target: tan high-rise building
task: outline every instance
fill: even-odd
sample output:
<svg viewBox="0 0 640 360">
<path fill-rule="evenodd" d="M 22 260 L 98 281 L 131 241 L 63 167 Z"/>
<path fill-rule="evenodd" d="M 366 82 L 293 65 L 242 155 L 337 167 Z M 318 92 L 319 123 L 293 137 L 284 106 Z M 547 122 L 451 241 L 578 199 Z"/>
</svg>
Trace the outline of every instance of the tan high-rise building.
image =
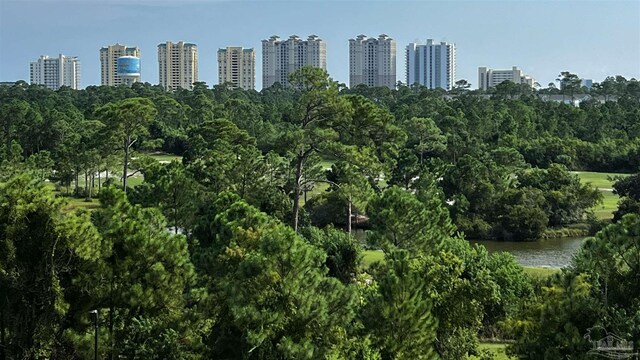
<svg viewBox="0 0 640 360">
<path fill-rule="evenodd" d="M 349 61 L 350 67 L 349 86 L 354 87 L 360 84 L 364 84 L 368 86 L 385 86 L 392 89 L 396 87 L 396 41 L 385 34 L 381 34 L 378 38 L 368 37 L 364 35 L 359 35 L 354 39 L 349 39 Z"/>
<path fill-rule="evenodd" d="M 140 58 L 141 53 L 139 47 L 129 47 L 124 45 L 116 44 L 114 45 L 109 45 L 100 49 L 101 77 L 101 85 L 116 86 L 125 83 L 122 78 L 118 74 L 118 58 L 125 56 Z M 137 78 L 132 78 L 132 82 L 140 82 L 140 77 L 138 73 Z"/>
<path fill-rule="evenodd" d="M 278 82 L 285 86 L 288 84 L 288 76 L 296 70 L 304 66 L 310 66 L 320 68 L 326 70 L 326 43 L 316 35 L 310 35 L 306 41 L 301 39 L 295 35 L 290 36 L 288 40 L 281 41 L 279 37 L 274 35 L 267 40 L 262 40 L 262 48 L 263 88 L 267 88 Z"/>
<path fill-rule="evenodd" d="M 165 90 L 175 90 L 180 88 L 192 90 L 193 84 L 198 81 L 198 62 L 197 45 L 180 41 L 177 43 L 168 42 L 158 45 L 159 83 Z"/>
<path fill-rule="evenodd" d="M 218 84 L 230 83 L 235 88 L 241 88 L 247 90 L 255 90 L 255 52 L 253 48 L 249 49 L 244 49 L 241 47 L 228 47 L 225 49 L 219 49 L 217 53 L 218 57 Z"/>
</svg>

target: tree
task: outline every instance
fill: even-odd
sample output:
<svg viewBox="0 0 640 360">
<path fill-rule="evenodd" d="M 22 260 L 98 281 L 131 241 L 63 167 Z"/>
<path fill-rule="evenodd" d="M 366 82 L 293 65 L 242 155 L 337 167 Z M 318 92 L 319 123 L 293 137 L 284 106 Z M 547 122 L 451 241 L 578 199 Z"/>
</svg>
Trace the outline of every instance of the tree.
<svg viewBox="0 0 640 360">
<path fill-rule="evenodd" d="M 420 165 L 423 165 L 425 154 L 432 155 L 437 155 L 446 149 L 446 137 L 442 133 L 433 120 L 429 118 L 421 118 L 413 117 L 408 124 L 407 134 L 409 135 L 409 144 L 418 152 L 420 160 Z"/>
<path fill-rule="evenodd" d="M 587 352 L 593 348 L 591 341 L 600 340 L 594 336 L 590 339 L 586 336 L 596 327 L 605 329 L 609 332 L 628 340 L 640 338 L 640 279 L 638 275 L 640 268 L 640 216 L 636 214 L 627 214 L 617 223 L 608 226 L 584 243 L 568 268 L 549 282 L 536 296 L 525 302 L 521 313 L 507 324 L 517 340 L 510 351 L 522 357 L 555 359 L 569 356 L 579 358 L 587 358 Z M 634 343 L 634 352 L 639 351 L 639 346 Z"/>
<path fill-rule="evenodd" d="M 568 93 L 571 97 L 572 101 L 575 93 L 580 91 L 581 80 L 578 76 L 567 71 L 564 71 L 559 74 L 559 78 L 555 81 L 559 81 L 561 90 L 563 95 Z"/>
<path fill-rule="evenodd" d="M 150 321 L 156 323 L 158 327 L 153 332 L 163 333 L 163 329 L 177 331 L 181 334 L 174 345 L 187 344 L 186 348 L 197 348 L 198 336 L 191 337 L 191 332 L 181 327 L 185 303 L 189 288 L 195 284 L 195 270 L 190 260 L 186 239 L 183 235 L 172 235 L 167 229 L 164 219 L 159 210 L 130 204 L 123 192 L 113 187 L 104 188 L 100 195 L 101 208 L 94 213 L 94 222 L 103 238 L 103 256 L 95 261 L 85 263 L 85 270 L 75 280 L 76 284 L 83 287 L 89 296 L 86 302 L 78 305 L 88 313 L 88 309 L 97 309 L 107 320 L 109 358 L 117 358 L 119 353 L 129 351 L 123 355 L 133 355 L 142 344 L 130 343 L 136 339 L 144 343 L 148 340 L 144 336 L 129 338 L 133 331 L 143 331 L 135 321 Z"/>
<path fill-rule="evenodd" d="M 202 189 L 198 185 L 196 181 L 192 178 L 183 165 L 175 161 L 165 165 L 151 159 L 151 163 L 142 170 L 145 181 L 132 190 L 128 196 L 132 203 L 140 204 L 146 207 L 159 207 L 168 221 L 168 225 L 173 228 L 175 235 L 180 231 L 188 235 L 192 229 L 195 213 L 200 203 Z"/>
<path fill-rule="evenodd" d="M 365 294 L 365 304 L 363 308 L 361 317 L 367 331 L 372 334 L 374 345 L 378 347 L 384 359 L 437 359 L 438 357 L 434 350 L 433 344 L 436 338 L 437 320 L 431 313 L 432 307 L 424 281 L 420 278 L 418 261 L 412 260 L 407 250 L 398 250 L 390 253 L 386 258 L 385 263 L 375 270 L 376 283 Z"/>
<path fill-rule="evenodd" d="M 353 316 L 354 293 L 337 279 L 326 276 L 326 269 L 322 266 L 326 256 L 321 250 L 307 243 L 289 227 L 269 217 L 230 194 L 224 192 L 213 204 L 215 217 L 205 217 L 194 233 L 200 245 L 196 252 L 199 262 L 199 268 L 212 276 L 203 279 L 212 296 L 209 311 L 217 315 L 209 341 L 214 358 L 290 358 L 303 359 L 329 356 L 337 341 L 336 337 Z"/>
<path fill-rule="evenodd" d="M 64 348 L 59 345 L 63 342 L 63 334 L 73 298 L 67 297 L 67 292 L 72 285 L 72 279 L 79 271 L 78 262 L 96 259 L 101 253 L 101 240 L 96 230 L 91 224 L 87 214 L 66 214 L 62 212 L 63 201 L 52 196 L 39 179 L 32 179 L 25 175 L 17 175 L 0 186 L 0 290 L 0 358 L 65 358 Z"/>
<path fill-rule="evenodd" d="M 618 204 L 618 208 L 614 213 L 613 221 L 616 222 L 620 220 L 625 214 L 632 213 L 640 213 L 640 173 L 637 173 L 624 178 L 618 177 L 613 185 L 613 192 L 622 198 L 621 199 Z"/>
<path fill-rule="evenodd" d="M 386 190 L 377 198 L 372 201 L 368 212 L 370 219 L 371 231 L 370 236 L 371 242 L 380 246 L 387 252 L 397 248 L 412 251 L 422 251 L 438 244 L 448 238 L 453 234 L 454 229 L 449 220 L 448 212 L 436 203 L 431 203 L 429 208 L 414 195 L 397 187 L 393 186 Z"/>
<path fill-rule="evenodd" d="M 106 126 L 106 130 L 110 137 L 121 143 L 120 148 L 123 152 L 123 167 L 122 188 L 125 193 L 127 190 L 127 178 L 130 176 L 129 171 L 129 164 L 132 147 L 141 136 L 148 134 L 148 127 L 156 115 L 157 111 L 154 105 L 149 99 L 143 98 L 132 98 L 110 103 L 96 110 L 96 114 Z"/>
<path fill-rule="evenodd" d="M 342 98 L 338 97 L 337 83 L 330 79 L 324 70 L 311 67 L 303 67 L 290 75 L 289 82 L 292 87 L 300 92 L 299 96 L 295 104 L 295 109 L 286 133 L 287 141 L 283 141 L 286 146 L 286 150 L 292 157 L 292 166 L 294 170 L 293 193 L 292 226 L 297 232 L 298 228 L 300 201 L 303 184 L 303 171 L 306 163 L 312 155 L 325 152 L 328 146 L 335 144 L 338 139 L 338 135 L 334 128 L 334 122 L 339 119 L 348 117 L 349 104 Z"/>
</svg>

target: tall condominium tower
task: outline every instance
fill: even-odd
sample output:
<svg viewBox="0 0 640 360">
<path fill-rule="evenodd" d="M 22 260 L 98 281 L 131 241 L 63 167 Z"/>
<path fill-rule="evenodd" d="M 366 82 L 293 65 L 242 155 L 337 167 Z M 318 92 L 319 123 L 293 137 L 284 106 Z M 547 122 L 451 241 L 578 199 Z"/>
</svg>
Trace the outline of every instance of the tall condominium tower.
<svg viewBox="0 0 640 360">
<path fill-rule="evenodd" d="M 419 84 L 431 89 L 440 88 L 447 90 L 452 90 L 456 77 L 456 57 L 455 44 L 443 42 L 436 44 L 432 39 L 428 39 L 426 45 L 411 43 L 406 47 L 406 81 L 408 85 Z"/>
<path fill-rule="evenodd" d="M 193 84 L 198 81 L 198 62 L 197 45 L 190 43 L 185 43 L 181 41 L 177 43 L 168 42 L 158 45 L 159 81 L 160 86 L 167 90 L 175 90 L 180 88 L 189 89 L 193 89 Z"/>
<path fill-rule="evenodd" d="M 247 90 L 251 90 L 255 89 L 255 53 L 253 48 L 249 49 L 244 49 L 241 47 L 228 47 L 225 49 L 219 49 L 217 53 L 218 57 L 218 84 L 230 83 L 235 88 L 241 88 Z"/>
<path fill-rule="evenodd" d="M 532 87 L 534 86 L 535 80 L 531 77 L 525 74 L 514 65 L 511 70 L 504 70 L 492 69 L 485 67 L 478 67 L 478 88 L 484 90 L 495 86 L 505 81 L 510 81 L 516 84 L 526 84 Z"/>
<path fill-rule="evenodd" d="M 36 61 L 30 63 L 30 80 L 31 84 L 38 84 L 45 85 L 48 89 L 57 90 L 62 86 L 67 86 L 74 89 L 80 89 L 80 64 L 77 57 L 65 56 L 61 54 L 56 58 L 50 58 L 47 56 L 42 56 Z"/>
<path fill-rule="evenodd" d="M 125 83 L 140 82 L 140 73 L 138 68 L 137 76 L 120 76 L 118 72 L 118 59 L 125 56 L 138 58 L 138 66 L 141 53 L 139 47 L 130 47 L 118 44 L 110 45 L 100 48 L 101 78 L 101 85 L 116 86 Z M 123 61 L 121 61 L 121 69 L 122 65 Z"/>
<path fill-rule="evenodd" d="M 288 40 L 281 41 L 279 37 L 274 35 L 267 40 L 262 40 L 262 46 L 263 88 L 267 88 L 278 82 L 283 85 L 288 85 L 288 76 L 296 70 L 304 66 L 312 66 L 326 70 L 326 43 L 316 35 L 311 35 L 304 41 L 295 35 L 290 36 Z"/>
<path fill-rule="evenodd" d="M 396 85 L 396 41 L 385 34 L 381 34 L 377 39 L 372 37 L 368 38 L 364 35 L 357 36 L 357 38 L 349 40 L 349 86 L 353 87 L 360 84 L 364 84 L 368 86 L 384 86 L 394 89 Z"/>
</svg>

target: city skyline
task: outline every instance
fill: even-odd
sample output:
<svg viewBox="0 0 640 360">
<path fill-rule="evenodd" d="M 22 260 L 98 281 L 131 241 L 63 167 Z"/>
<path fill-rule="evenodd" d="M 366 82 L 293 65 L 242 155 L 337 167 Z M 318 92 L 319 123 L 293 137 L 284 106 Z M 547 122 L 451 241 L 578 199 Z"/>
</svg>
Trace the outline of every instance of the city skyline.
<svg viewBox="0 0 640 360">
<path fill-rule="evenodd" d="M 598 82 L 611 75 L 640 78 L 640 3 L 629 1 L 601 2 L 433 2 L 370 2 L 364 6 L 358 2 L 270 2 L 268 7 L 263 3 L 243 1 L 187 1 L 180 5 L 161 0 L 125 2 L 119 1 L 36 1 L 24 2 L 0 0 L 0 47 L 13 50 L 0 52 L 0 81 L 29 80 L 28 63 L 41 55 L 67 54 L 78 57 L 82 64 L 82 87 L 100 84 L 100 64 L 96 54 L 98 49 L 108 44 L 122 43 L 140 47 L 142 54 L 142 82 L 159 83 L 155 56 L 157 43 L 184 39 L 199 45 L 199 79 L 211 86 L 217 83 L 217 49 L 233 46 L 257 49 L 256 57 L 261 58 L 260 40 L 275 34 L 285 38 L 292 34 L 304 37 L 308 34 L 317 34 L 327 43 L 327 70 L 334 80 L 349 84 L 349 38 L 356 34 L 387 34 L 396 40 L 399 50 L 415 40 L 431 38 L 457 44 L 457 80 L 465 79 L 477 88 L 477 67 L 508 69 L 515 65 L 538 80 L 543 87 L 556 78 L 561 71 L 567 70 Z M 224 32 L 235 20 L 233 15 L 240 13 L 248 24 L 232 32 Z M 493 18 L 489 21 L 481 17 L 496 11 L 527 15 L 523 16 Z M 401 81 L 405 72 L 403 54 L 398 52 L 397 77 Z M 157 19 L 170 14 L 177 23 L 171 27 L 158 23 Z M 262 67 L 256 64 L 256 89 L 262 89 Z M 62 14 L 73 10 L 75 24 L 64 24 Z M 579 27 L 567 25 L 567 13 L 576 22 L 585 26 Z M 599 31 L 584 32 L 585 27 L 599 26 Z"/>
</svg>

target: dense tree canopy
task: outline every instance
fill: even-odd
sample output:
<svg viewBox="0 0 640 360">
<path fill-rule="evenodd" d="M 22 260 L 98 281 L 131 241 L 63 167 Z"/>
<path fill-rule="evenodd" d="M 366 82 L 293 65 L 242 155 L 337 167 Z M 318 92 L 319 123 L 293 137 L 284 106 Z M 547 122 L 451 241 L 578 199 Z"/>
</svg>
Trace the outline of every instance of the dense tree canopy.
<svg viewBox="0 0 640 360">
<path fill-rule="evenodd" d="M 303 68 L 291 76 L 291 86 L 275 85 L 260 92 L 196 83 L 193 90 L 166 91 L 150 84 L 54 91 L 21 82 L 0 89 L 0 358 L 90 358 L 93 344 L 92 309 L 98 313 L 100 358 L 191 359 L 345 359 L 461 359 L 478 354 L 478 340 L 485 337 L 516 340 L 511 351 L 521 357 L 554 359 L 586 352 L 591 344 L 583 337 L 588 328 L 604 327 L 631 340 L 640 337 L 638 291 L 638 174 L 618 179 L 613 191 L 622 197 L 614 222 L 586 243 L 567 270 L 546 282 L 533 282 L 511 256 L 472 246 L 464 239 L 536 240 L 556 229 L 587 221 L 600 193 L 580 183 L 571 170 L 637 172 L 640 166 L 640 87 L 637 80 L 611 77 L 589 89 L 579 87 L 578 76 L 567 71 L 560 74 L 561 87 L 536 90 L 506 82 L 485 92 L 469 90 L 463 81 L 452 92 L 400 85 L 396 88 L 342 87 L 320 69 Z M 362 262 L 363 249 L 375 250 L 381 261 L 369 266 Z M 585 92 L 591 97 L 576 106 L 572 102 Z M 161 162 L 149 156 L 164 151 Z M 572 101 L 554 102 L 553 94 Z"/>
</svg>

